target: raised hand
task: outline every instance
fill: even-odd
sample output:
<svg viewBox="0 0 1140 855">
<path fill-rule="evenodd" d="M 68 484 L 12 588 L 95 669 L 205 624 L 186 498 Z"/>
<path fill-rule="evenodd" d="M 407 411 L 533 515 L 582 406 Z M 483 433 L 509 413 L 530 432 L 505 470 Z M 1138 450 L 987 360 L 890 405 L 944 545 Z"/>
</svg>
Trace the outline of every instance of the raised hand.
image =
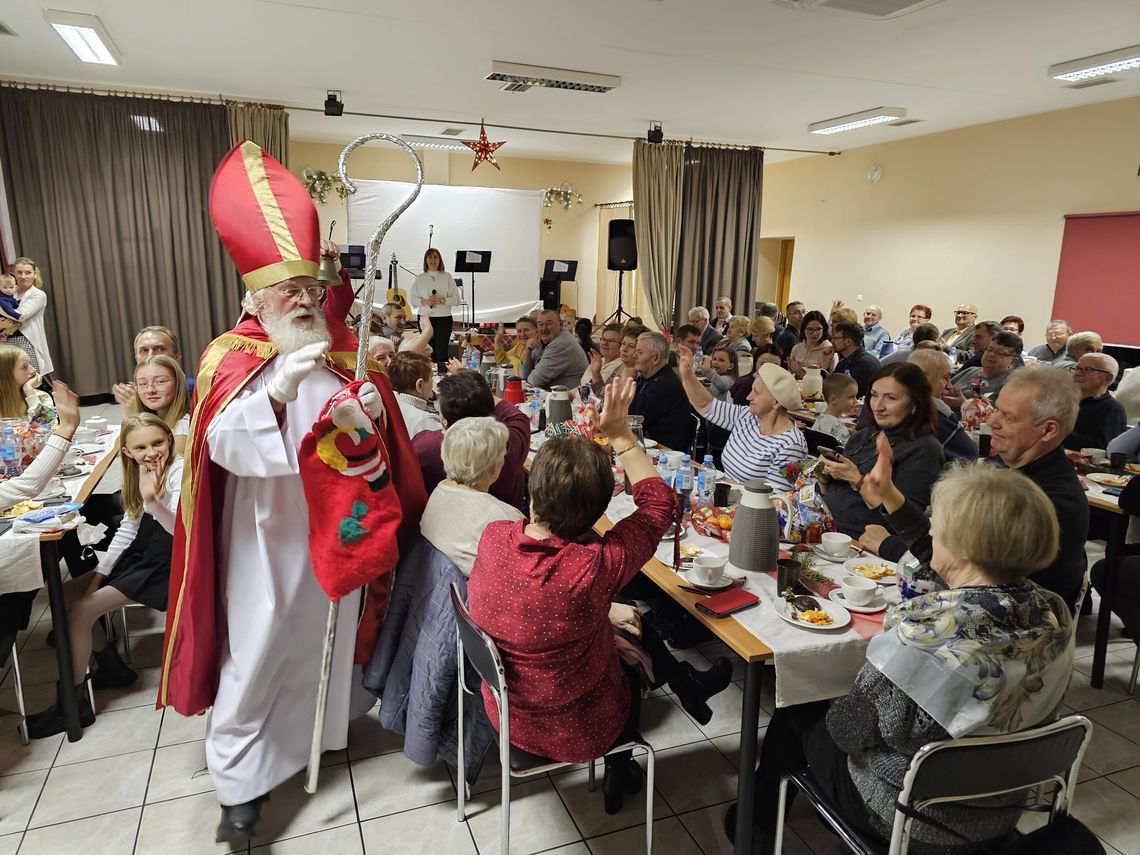
<svg viewBox="0 0 1140 855">
<path fill-rule="evenodd" d="M 683 345 L 677 344 L 673 346 L 678 358 L 678 367 L 681 374 L 684 375 L 694 374 L 694 355 L 692 351 Z"/>
<path fill-rule="evenodd" d="M 633 436 L 628 423 L 629 409 L 636 390 L 636 384 L 633 378 L 623 378 L 610 383 L 606 388 L 604 394 L 603 412 L 595 423 L 602 434 L 613 441 L 619 437 L 627 437 L 632 440 Z"/>
<path fill-rule="evenodd" d="M 42 381 L 41 375 L 37 372 L 23 385 L 22 390 L 24 397 L 27 398 L 33 396 L 38 389 Z"/>
<path fill-rule="evenodd" d="M 56 409 L 59 417 L 59 429 L 66 438 L 70 439 L 73 435 L 80 422 L 79 396 L 64 383 L 58 380 L 53 382 L 52 391 Z"/>
<path fill-rule="evenodd" d="M 379 419 L 383 411 L 383 407 L 382 400 L 378 391 L 372 382 L 365 382 L 358 391 L 357 396 L 367 412 L 373 420 Z"/>
<path fill-rule="evenodd" d="M 315 370 L 324 363 L 324 358 L 329 346 L 329 342 L 317 342 L 305 346 L 284 356 L 283 368 L 270 383 L 268 393 L 271 398 L 283 405 L 296 399 L 301 382 Z"/>
<path fill-rule="evenodd" d="M 589 353 L 589 366 L 592 378 L 597 382 L 601 382 L 602 378 L 601 375 L 602 359 L 599 351 L 591 350 Z"/>
</svg>

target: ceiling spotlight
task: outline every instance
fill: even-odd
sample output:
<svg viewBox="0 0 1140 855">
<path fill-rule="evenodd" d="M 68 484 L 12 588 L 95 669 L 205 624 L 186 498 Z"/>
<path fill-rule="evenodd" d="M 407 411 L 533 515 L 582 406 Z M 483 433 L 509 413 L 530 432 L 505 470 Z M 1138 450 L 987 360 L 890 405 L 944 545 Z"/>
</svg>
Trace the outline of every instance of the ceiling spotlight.
<svg viewBox="0 0 1140 855">
<path fill-rule="evenodd" d="M 1050 77 L 1060 80 L 1075 82 L 1104 76 L 1124 71 L 1140 68 L 1140 45 L 1130 47 L 1050 66 L 1048 72 Z"/>
<path fill-rule="evenodd" d="M 324 102 L 324 115 L 329 116 L 342 116 L 344 109 L 344 104 L 341 98 L 341 90 L 328 90 L 326 99 Z"/>
<path fill-rule="evenodd" d="M 46 9 L 43 13 L 45 21 L 51 25 L 80 61 L 87 63 L 114 65 L 119 65 L 119 53 L 97 16 Z"/>
<path fill-rule="evenodd" d="M 823 121 L 810 124 L 807 129 L 812 133 L 826 135 L 897 121 L 907 116 L 906 108 L 894 107 L 878 107 L 873 109 L 846 115 Z"/>
<path fill-rule="evenodd" d="M 650 127 L 647 133 L 647 141 L 652 144 L 659 144 L 663 143 L 663 134 L 661 122 L 651 121 L 650 123 Z"/>
</svg>

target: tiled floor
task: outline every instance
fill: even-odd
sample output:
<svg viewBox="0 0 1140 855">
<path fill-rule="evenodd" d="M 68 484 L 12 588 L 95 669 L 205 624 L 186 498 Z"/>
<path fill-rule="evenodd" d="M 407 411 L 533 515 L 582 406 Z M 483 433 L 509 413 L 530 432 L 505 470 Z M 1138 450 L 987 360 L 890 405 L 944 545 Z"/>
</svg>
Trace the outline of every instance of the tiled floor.
<svg viewBox="0 0 1140 855">
<path fill-rule="evenodd" d="M 74 852 L 111 854 L 152 853 L 195 855 L 230 851 L 212 842 L 218 811 L 203 753 L 204 718 L 189 719 L 153 708 L 161 642 L 161 616 L 139 609 L 131 612 L 132 647 L 140 681 L 128 690 L 98 693 L 98 720 L 79 743 L 66 743 L 62 735 L 20 747 L 14 716 L 0 717 L 0 855 Z M 384 853 L 497 853 L 499 849 L 498 766 L 491 762 L 476 787 L 466 823 L 456 822 L 454 777 L 444 763 L 426 770 L 403 757 L 400 738 L 381 730 L 374 712 L 352 725 L 349 749 L 326 756 L 318 794 L 307 797 L 298 776 L 274 792 L 263 813 L 262 836 L 245 852 L 353 855 Z M 731 852 L 721 830 L 723 814 L 735 791 L 742 684 L 736 683 L 715 700 L 713 720 L 699 727 L 668 694 L 658 693 L 645 703 L 642 731 L 658 752 L 654 807 L 656 852 L 715 855 Z M 1074 811 L 1105 843 L 1108 854 L 1140 855 L 1140 702 L 1125 695 L 1135 645 L 1118 639 L 1112 642 L 1105 689 L 1088 687 L 1094 619 L 1084 618 L 1078 632 L 1078 661 L 1066 704 L 1096 722 L 1095 738 L 1085 760 Z M 613 817 L 603 813 L 600 792 L 588 793 L 584 768 L 516 784 L 512 789 L 512 853 L 635 853 L 643 850 L 645 797 L 628 797 L 624 811 Z M 19 640 L 29 708 L 36 711 L 52 701 L 55 676 L 54 657 L 44 640 L 51 623 L 43 593 L 33 612 L 34 624 Z M 793 807 L 786 853 L 830 855 L 844 851 L 801 798 Z M 0 708 L 15 708 L 12 675 L 0 673 Z M 773 687 L 769 671 L 762 696 L 761 736 L 772 711 Z M 700 664 L 725 652 L 715 643 L 682 654 Z"/>
</svg>

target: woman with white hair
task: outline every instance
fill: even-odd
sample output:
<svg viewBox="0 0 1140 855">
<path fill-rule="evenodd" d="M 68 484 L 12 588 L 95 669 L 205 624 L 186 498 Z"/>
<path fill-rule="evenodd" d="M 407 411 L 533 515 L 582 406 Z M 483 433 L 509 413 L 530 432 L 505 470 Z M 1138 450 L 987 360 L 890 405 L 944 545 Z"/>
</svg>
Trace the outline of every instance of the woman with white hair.
<svg viewBox="0 0 1140 855">
<path fill-rule="evenodd" d="M 731 432 L 721 457 L 724 472 L 735 481 L 762 479 L 778 490 L 792 490 L 794 479 L 788 467 L 803 460 L 807 452 L 804 436 L 788 413 L 800 406 L 800 395 L 795 381 L 789 371 L 767 362 L 758 368 L 746 407 L 715 399 L 694 373 L 692 352 L 678 347 L 678 365 L 680 377 L 690 404 L 696 412 L 715 425 Z"/>
<path fill-rule="evenodd" d="M 524 518 L 521 512 L 489 494 L 489 488 L 497 480 L 504 464 L 508 438 L 508 429 L 492 417 L 467 417 L 457 421 L 446 429 L 441 448 L 442 461 L 446 478 L 432 492 L 421 518 L 420 530 L 422 535 L 457 566 L 464 576 L 470 576 L 482 534 L 489 523 L 501 520 L 520 520 Z"/>
</svg>

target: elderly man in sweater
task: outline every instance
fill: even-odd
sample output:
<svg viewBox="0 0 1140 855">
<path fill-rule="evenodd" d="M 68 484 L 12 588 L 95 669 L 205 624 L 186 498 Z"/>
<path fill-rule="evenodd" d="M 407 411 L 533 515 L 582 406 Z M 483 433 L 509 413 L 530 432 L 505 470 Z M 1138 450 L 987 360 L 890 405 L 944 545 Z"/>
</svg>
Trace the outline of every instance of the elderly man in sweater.
<svg viewBox="0 0 1140 855">
<path fill-rule="evenodd" d="M 1119 371 L 1119 365 L 1113 357 L 1104 353 L 1089 353 L 1081 356 L 1073 370 L 1073 378 L 1081 396 L 1075 427 L 1063 443 L 1066 448 L 1073 450 L 1084 448 L 1107 448 L 1109 441 L 1125 431 L 1127 427 L 1124 407 L 1108 391 Z"/>
<path fill-rule="evenodd" d="M 538 320 L 538 340 L 529 340 L 519 362 L 522 375 L 532 386 L 546 389 L 559 385 L 571 389 L 577 386 L 589 364 L 588 358 L 573 333 L 562 329 L 559 313 L 551 308 L 542 312 Z"/>
</svg>

